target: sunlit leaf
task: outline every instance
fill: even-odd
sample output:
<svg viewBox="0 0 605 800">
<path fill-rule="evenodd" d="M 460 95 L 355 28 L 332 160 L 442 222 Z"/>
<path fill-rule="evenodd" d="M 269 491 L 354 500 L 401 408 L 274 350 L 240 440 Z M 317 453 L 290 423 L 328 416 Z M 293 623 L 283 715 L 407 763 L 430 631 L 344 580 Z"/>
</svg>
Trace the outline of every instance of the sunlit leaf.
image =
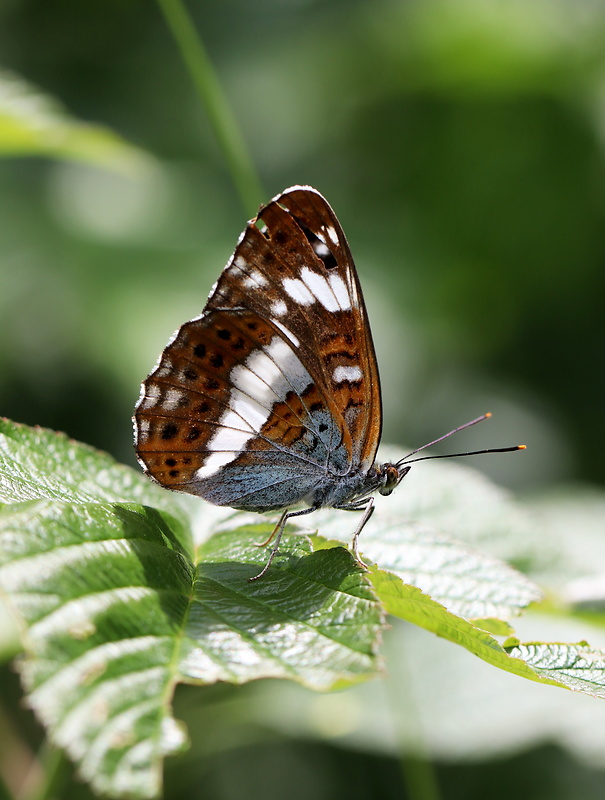
<svg viewBox="0 0 605 800">
<path fill-rule="evenodd" d="M 500 645 L 493 636 L 511 633 L 497 617 L 515 612 L 538 595 L 532 583 L 492 557 L 485 557 L 434 527 L 388 513 L 368 538 L 368 553 L 396 572 L 374 567 L 366 574 L 346 549 L 322 537 L 285 534 L 272 569 L 259 582 L 249 582 L 266 561 L 268 548 L 255 545 L 272 531 L 272 523 L 245 524 L 249 516 L 231 512 L 217 516 L 206 503 L 164 491 L 139 474 L 115 463 L 110 457 L 52 432 L 2 421 L 0 429 L 0 588 L 21 621 L 25 656 L 19 665 L 31 704 L 57 744 L 65 749 L 96 791 L 119 797 L 153 798 L 160 792 L 162 758 L 185 747 L 187 735 L 171 714 L 171 697 L 178 682 L 206 685 L 218 681 L 240 683 L 267 677 L 287 678 L 315 691 L 349 686 L 379 674 L 381 665 L 378 649 L 386 612 L 455 642 L 494 666 L 525 678 L 602 696 L 602 653 L 582 645 Z M 322 532 L 354 519 L 352 515 L 334 513 L 320 518 Z M 431 503 L 445 502 L 438 482 Z M 430 583 L 432 597 L 418 587 Z M 449 518 L 443 511 L 439 517 L 442 528 Z M 475 624 L 461 614 L 480 618 Z M 452 503 L 452 518 L 460 513 Z"/>
<path fill-rule="evenodd" d="M 452 614 L 418 589 L 400 583 L 395 576 L 372 569 L 373 583 L 388 612 L 415 624 L 464 647 L 489 663 L 511 673 L 539 682 L 549 683 L 598 697 L 605 697 L 605 650 L 593 649 L 587 644 L 542 643 L 528 644 L 513 643 L 503 647 L 486 631 L 459 617 Z"/>
<path fill-rule="evenodd" d="M 4 422 L 0 439 L 0 481 L 6 502 L 0 512 L 0 588 L 22 621 L 25 657 L 19 664 L 30 702 L 56 744 L 66 749 L 95 790 L 114 796 L 153 797 L 160 792 L 162 758 L 185 747 L 186 735 L 172 716 L 170 703 L 176 683 L 244 682 L 265 677 L 289 678 L 317 691 L 349 685 L 376 675 L 381 666 L 377 651 L 385 614 L 365 576 L 343 547 L 313 553 L 306 537 L 286 535 L 274 568 L 264 581 L 249 583 L 267 557 L 253 542 L 265 538 L 270 527 L 265 524 L 220 532 L 194 552 L 191 525 L 183 505 L 143 477 L 113 463 L 109 457 L 50 432 Z M 127 494 L 148 501 L 148 505 L 124 501 Z M 108 502 L 112 485 L 119 502 Z"/>
<path fill-rule="evenodd" d="M 542 677 L 554 680 L 571 690 L 588 694 L 605 699 L 605 650 L 592 648 L 586 643 L 571 644 L 563 643 L 527 643 L 505 648 L 511 657 L 521 659 Z"/>
<path fill-rule="evenodd" d="M 413 623 L 462 646 L 493 665 L 531 680 L 541 680 L 520 658 L 510 658 L 501 646 L 490 633 L 475 626 L 470 622 L 454 614 L 416 587 L 404 584 L 395 575 L 372 568 L 373 585 L 389 613 Z"/>
</svg>

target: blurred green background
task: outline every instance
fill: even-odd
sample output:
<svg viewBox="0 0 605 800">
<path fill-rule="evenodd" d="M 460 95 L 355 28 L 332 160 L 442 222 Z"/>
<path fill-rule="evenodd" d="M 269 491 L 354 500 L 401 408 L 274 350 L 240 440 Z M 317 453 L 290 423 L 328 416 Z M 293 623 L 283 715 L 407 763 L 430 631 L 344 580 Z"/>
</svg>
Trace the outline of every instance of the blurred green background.
<svg viewBox="0 0 605 800">
<path fill-rule="evenodd" d="M 225 0 L 220 3 L 188 3 L 264 184 L 262 202 L 294 183 L 311 183 L 327 197 L 344 225 L 364 287 L 383 379 L 386 441 L 416 446 L 489 409 L 493 422 L 468 431 L 454 446 L 464 448 L 527 443 L 526 454 L 478 459 L 474 465 L 520 493 L 556 492 L 562 484 L 589 483 L 598 495 L 605 481 L 605 181 L 605 4 L 600 0 L 414 0 Z M 253 208 L 243 208 L 196 93 L 156 3 L 5 0 L 0 11 L 0 209 L 0 413 L 18 421 L 60 429 L 133 465 L 130 418 L 140 385 L 174 329 L 198 312 Z M 386 745 L 369 736 L 349 741 L 369 700 L 342 700 L 332 711 L 301 690 L 267 687 L 184 689 L 177 696 L 177 712 L 186 718 L 195 747 L 185 761 L 168 764 L 167 797 L 250 798 L 298 797 L 457 798 L 498 797 L 520 785 L 519 798 L 603 797 L 605 745 L 586 759 L 544 709 L 559 709 L 561 691 L 531 685 L 519 701 L 516 679 L 498 675 L 476 702 L 481 708 L 455 714 L 447 697 L 467 697 L 471 707 L 478 683 L 462 688 L 452 667 L 450 690 L 409 740 L 395 733 Z M 7 743 L 14 727 L 31 744 L 41 734 L 14 704 L 15 680 L 7 668 L 2 672 Z M 440 795 L 414 787 L 415 761 L 405 757 L 421 737 L 435 766 Z M 494 705 L 502 690 L 526 711 L 537 696 L 532 725 L 510 733 Z M 85 146 L 45 125 L 54 112 L 102 126 Z M 302 695 L 317 712 L 316 722 L 299 725 L 292 710 Z M 493 720 L 491 747 L 470 718 L 480 712 Z M 66 158 L 32 157 L 37 131 L 46 149 Z M 28 120 L 30 142 L 10 132 L 16 118 Z M 50 111 L 35 92 L 55 98 L 66 110 Z M 400 725 L 386 710 L 377 728 Z M 420 633 L 419 651 L 436 644 Z M 419 719 L 406 705 L 400 719 Z M 461 672 L 479 668 L 466 657 Z"/>
</svg>

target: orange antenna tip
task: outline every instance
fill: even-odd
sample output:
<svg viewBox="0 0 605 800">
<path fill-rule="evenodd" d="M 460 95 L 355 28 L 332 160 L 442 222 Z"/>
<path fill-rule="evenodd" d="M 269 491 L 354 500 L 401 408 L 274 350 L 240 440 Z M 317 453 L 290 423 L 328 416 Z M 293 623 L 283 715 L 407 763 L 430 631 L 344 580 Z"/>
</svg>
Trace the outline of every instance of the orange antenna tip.
<svg viewBox="0 0 605 800">
<path fill-rule="evenodd" d="M 518 448 L 519 450 L 523 450 L 527 449 L 526 445 L 519 445 Z"/>
<path fill-rule="evenodd" d="M 484 415 L 485 418 L 490 418 L 492 416 L 492 412 L 486 412 Z"/>
</svg>

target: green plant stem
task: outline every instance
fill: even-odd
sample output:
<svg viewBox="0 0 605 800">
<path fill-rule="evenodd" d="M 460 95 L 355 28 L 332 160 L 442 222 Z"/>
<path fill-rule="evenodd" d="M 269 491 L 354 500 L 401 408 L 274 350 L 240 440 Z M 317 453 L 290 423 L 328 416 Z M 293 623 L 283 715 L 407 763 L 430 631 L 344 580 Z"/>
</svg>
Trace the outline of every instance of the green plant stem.
<svg viewBox="0 0 605 800">
<path fill-rule="evenodd" d="M 428 759 L 421 757 L 403 756 L 401 760 L 402 772 L 407 791 L 407 796 L 415 800 L 440 800 L 440 794 L 434 769 L 432 764 Z"/>
<path fill-rule="evenodd" d="M 246 214 L 251 214 L 255 212 L 263 196 L 261 184 L 248 153 L 245 143 L 202 42 L 184 5 L 180 0 L 157 0 L 184 60 L 208 116 L 212 128 L 224 155 L 244 208 Z"/>
</svg>

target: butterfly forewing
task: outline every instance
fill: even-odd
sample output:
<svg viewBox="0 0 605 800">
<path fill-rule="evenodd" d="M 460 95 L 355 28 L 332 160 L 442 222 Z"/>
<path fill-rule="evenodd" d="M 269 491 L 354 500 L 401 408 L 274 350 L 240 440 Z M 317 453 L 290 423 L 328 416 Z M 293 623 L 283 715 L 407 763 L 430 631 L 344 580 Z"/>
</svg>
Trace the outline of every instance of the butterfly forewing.
<svg viewBox="0 0 605 800">
<path fill-rule="evenodd" d="M 339 422 L 345 444 L 351 456 L 351 462 L 370 466 L 373 462 L 380 433 L 381 416 L 379 379 L 369 325 L 355 268 L 344 233 L 332 209 L 319 193 L 309 188 L 294 188 L 285 192 L 261 210 L 258 217 L 264 232 L 253 224 L 249 225 L 208 306 L 241 303 L 270 319 L 290 338 L 330 404 L 330 411 Z"/>
<path fill-rule="evenodd" d="M 355 457 L 365 470 L 373 464 L 380 437 L 382 420 L 380 382 L 368 318 L 358 277 L 346 238 L 338 219 L 325 199 L 315 190 L 308 188 L 295 188 L 284 193 L 278 202 L 291 213 L 309 241 L 313 250 L 323 264 L 323 274 L 333 288 L 342 310 L 336 323 L 330 328 L 324 323 L 320 329 L 321 343 L 316 353 L 324 363 L 324 374 L 352 436 Z M 310 283 L 313 288 L 317 279 L 313 276 Z M 328 300 L 326 311 L 333 307 Z M 319 291 L 318 296 L 321 301 L 323 296 Z M 341 288 L 344 283 L 346 296 Z"/>
<path fill-rule="evenodd" d="M 183 325 L 163 352 L 159 365 L 144 383 L 135 415 L 138 456 L 151 476 L 163 485 L 201 495 L 218 504 L 254 509 L 287 507 L 308 495 L 321 476 L 341 476 L 372 464 L 380 435 L 380 393 L 375 358 L 360 287 L 345 236 L 328 203 L 314 189 L 297 187 L 283 193 L 261 209 L 258 219 L 249 223 L 229 263 L 221 275 L 201 317 Z"/>
</svg>

